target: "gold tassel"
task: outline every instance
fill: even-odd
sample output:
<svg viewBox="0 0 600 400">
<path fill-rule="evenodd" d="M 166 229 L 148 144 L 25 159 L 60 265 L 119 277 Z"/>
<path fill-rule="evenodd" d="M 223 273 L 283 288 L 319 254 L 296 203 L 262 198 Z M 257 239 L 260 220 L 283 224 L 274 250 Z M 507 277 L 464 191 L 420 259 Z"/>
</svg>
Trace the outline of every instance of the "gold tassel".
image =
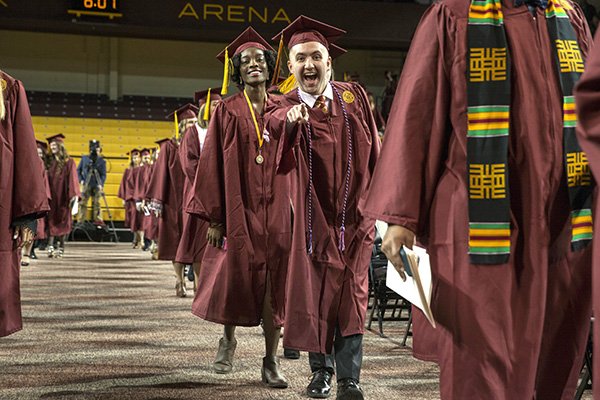
<svg viewBox="0 0 600 400">
<path fill-rule="evenodd" d="M 274 71 L 274 76 L 271 82 L 272 82 L 273 85 L 276 85 L 278 81 L 280 73 L 281 66 L 281 62 L 283 54 L 284 43 L 283 39 L 283 35 L 282 33 L 280 40 L 278 48 L 276 63 Z"/>
<path fill-rule="evenodd" d="M 291 91 L 295 89 L 297 86 L 297 82 L 294 75 L 290 73 L 290 76 L 278 86 L 279 90 L 282 94 L 286 94 Z"/>
<path fill-rule="evenodd" d="M 211 88 L 209 88 L 206 99 L 205 104 L 205 109 L 203 115 L 203 119 L 204 121 L 208 121 L 209 120 L 210 112 L 210 98 Z"/>
<path fill-rule="evenodd" d="M 179 137 L 179 126 L 177 112 L 174 113 L 175 132 L 175 138 L 178 139 Z"/>
<path fill-rule="evenodd" d="M 230 61 L 228 53 L 228 48 L 225 49 L 224 71 L 221 95 L 227 95 L 228 91 L 229 81 L 229 67 Z"/>
</svg>

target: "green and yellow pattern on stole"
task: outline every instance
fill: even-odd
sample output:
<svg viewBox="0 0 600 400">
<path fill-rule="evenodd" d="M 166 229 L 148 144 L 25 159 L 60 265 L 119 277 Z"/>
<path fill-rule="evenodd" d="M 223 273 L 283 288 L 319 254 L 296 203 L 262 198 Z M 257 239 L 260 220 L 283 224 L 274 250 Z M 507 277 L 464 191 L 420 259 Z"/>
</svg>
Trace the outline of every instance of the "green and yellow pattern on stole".
<svg viewBox="0 0 600 400">
<path fill-rule="evenodd" d="M 510 199 L 508 172 L 508 148 L 510 128 L 511 88 L 510 54 L 507 44 L 501 0 L 474 0 L 470 4 L 467 33 L 468 43 L 467 84 L 467 117 L 468 121 L 467 140 L 467 163 L 469 206 L 469 233 L 468 250 L 470 262 L 474 264 L 503 264 L 508 262 L 511 254 Z M 586 157 L 579 146 L 574 133 L 577 121 L 572 93 L 573 87 L 583 70 L 583 62 L 575 34 L 561 0 L 549 0 L 546 15 L 548 30 L 555 48 L 557 71 L 563 94 L 563 120 L 565 167 L 569 178 L 568 182 L 571 207 L 572 249 L 576 250 L 585 247 L 592 237 L 591 193 L 592 181 Z"/>
</svg>

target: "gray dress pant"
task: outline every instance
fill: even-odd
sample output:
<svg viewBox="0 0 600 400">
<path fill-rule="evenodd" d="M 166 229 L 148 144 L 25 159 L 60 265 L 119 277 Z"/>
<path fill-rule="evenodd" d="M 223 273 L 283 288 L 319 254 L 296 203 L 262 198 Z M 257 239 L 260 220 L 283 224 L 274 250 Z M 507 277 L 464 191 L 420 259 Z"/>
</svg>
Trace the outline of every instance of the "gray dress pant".
<svg viewBox="0 0 600 400">
<path fill-rule="evenodd" d="M 338 381 L 347 378 L 352 378 L 359 382 L 360 378 L 360 372 L 362 364 L 362 346 L 363 334 L 358 334 L 345 337 L 340 335 L 337 329 L 334 340 L 334 347 L 333 354 L 309 353 L 309 361 L 312 373 L 320 369 L 326 368 L 333 375 L 335 367 L 335 372 Z"/>
</svg>

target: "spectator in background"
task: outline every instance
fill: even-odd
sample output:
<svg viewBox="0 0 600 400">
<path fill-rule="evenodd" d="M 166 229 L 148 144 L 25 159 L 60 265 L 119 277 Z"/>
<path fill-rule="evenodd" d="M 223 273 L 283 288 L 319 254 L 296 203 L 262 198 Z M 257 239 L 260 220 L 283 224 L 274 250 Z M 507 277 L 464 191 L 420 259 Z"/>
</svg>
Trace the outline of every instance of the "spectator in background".
<svg viewBox="0 0 600 400">
<path fill-rule="evenodd" d="M 106 163 L 104 159 L 101 155 L 101 150 L 100 143 L 96 140 L 89 140 L 89 155 L 83 155 L 77 168 L 77 172 L 80 185 L 80 189 L 82 196 L 78 217 L 78 222 L 81 223 L 85 221 L 87 216 L 87 204 L 90 197 L 92 198 L 92 217 L 95 224 L 103 225 L 104 223 L 101 217 L 100 198 L 103 192 L 103 188 L 106 180 Z"/>
<path fill-rule="evenodd" d="M 395 94 L 398 83 L 398 75 L 393 73 L 390 71 L 385 71 L 386 86 L 382 94 L 382 102 L 381 111 L 384 121 L 388 122 L 387 121 Z"/>
<path fill-rule="evenodd" d="M 370 108 L 373 114 L 377 127 L 378 133 L 380 138 L 382 138 L 385 130 L 385 121 L 381 113 L 377 107 L 376 101 L 373 93 L 369 92 L 367 94 Z"/>
</svg>

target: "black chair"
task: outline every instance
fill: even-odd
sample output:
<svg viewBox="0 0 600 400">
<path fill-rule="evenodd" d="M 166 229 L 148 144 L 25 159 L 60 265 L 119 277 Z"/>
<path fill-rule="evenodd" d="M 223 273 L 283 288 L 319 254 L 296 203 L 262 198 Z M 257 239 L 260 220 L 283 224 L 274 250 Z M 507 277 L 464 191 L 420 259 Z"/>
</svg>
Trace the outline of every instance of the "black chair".
<svg viewBox="0 0 600 400">
<path fill-rule="evenodd" d="M 391 290 L 386 285 L 386 278 L 388 261 L 385 255 L 381 250 L 381 237 L 377 236 L 373 248 L 369 273 L 369 294 L 372 299 L 370 312 L 367 329 L 371 329 L 372 324 L 375 313 L 377 314 L 379 333 L 380 337 L 386 337 L 383 331 L 383 321 L 407 321 L 407 327 L 402 344 L 404 346 L 409 335 L 412 321 L 411 305 L 403 298 Z M 408 312 L 408 317 L 402 317 L 402 311 L 406 309 Z M 391 311 L 390 315 L 386 317 L 386 311 Z"/>
</svg>

